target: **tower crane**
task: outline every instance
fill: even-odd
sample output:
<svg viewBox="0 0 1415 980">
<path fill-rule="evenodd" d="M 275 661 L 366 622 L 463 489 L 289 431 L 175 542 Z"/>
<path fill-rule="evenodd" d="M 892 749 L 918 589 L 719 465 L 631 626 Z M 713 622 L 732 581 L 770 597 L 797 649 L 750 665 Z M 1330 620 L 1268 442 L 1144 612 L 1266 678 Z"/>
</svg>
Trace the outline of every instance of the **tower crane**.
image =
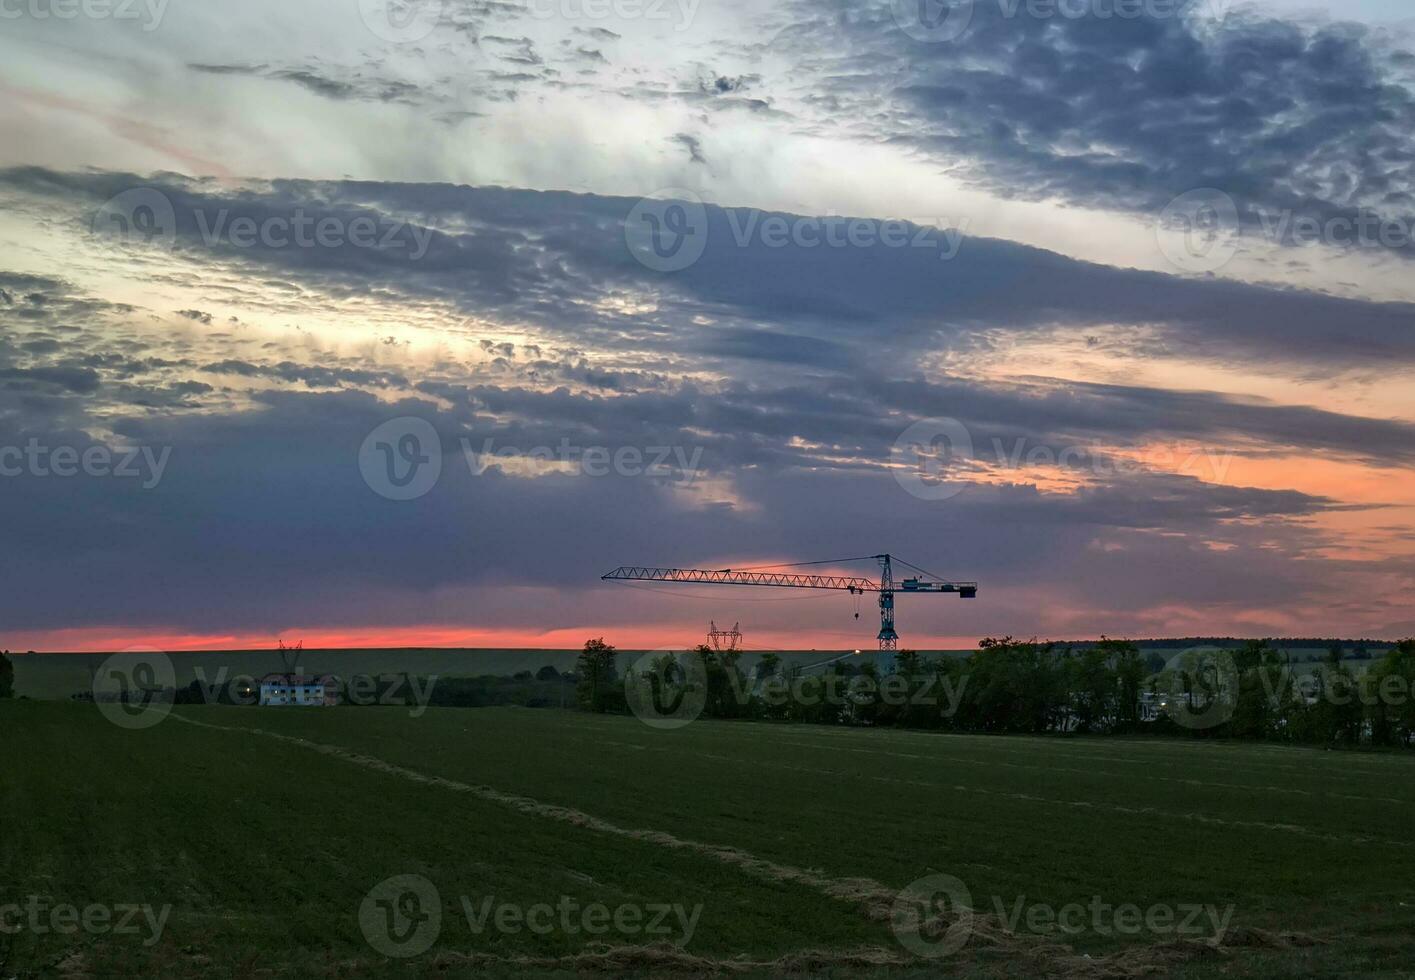
<svg viewBox="0 0 1415 980">
<path fill-rule="evenodd" d="M 954 593 L 965 599 L 976 598 L 978 586 L 976 582 L 950 582 L 890 554 L 882 554 L 863 558 L 840 559 L 741 569 L 704 570 L 637 566 L 622 566 L 602 576 L 602 580 L 749 586 L 802 589 L 820 589 L 846 591 L 853 595 L 878 592 L 881 623 L 878 639 L 880 651 L 897 651 L 898 636 L 895 630 L 895 593 Z M 779 570 L 816 565 L 838 565 L 857 561 L 877 561 L 880 568 L 880 581 L 854 576 L 803 574 Z M 925 577 L 905 578 L 896 583 L 893 572 L 895 562 Z"/>
</svg>

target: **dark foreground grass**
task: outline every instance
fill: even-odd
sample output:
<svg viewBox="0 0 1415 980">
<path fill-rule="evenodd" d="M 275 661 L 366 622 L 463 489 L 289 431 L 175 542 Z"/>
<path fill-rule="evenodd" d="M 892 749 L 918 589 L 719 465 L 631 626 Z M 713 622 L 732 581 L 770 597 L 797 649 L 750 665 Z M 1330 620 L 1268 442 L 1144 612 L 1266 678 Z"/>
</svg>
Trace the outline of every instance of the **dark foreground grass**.
<svg viewBox="0 0 1415 980">
<path fill-rule="evenodd" d="M 192 707 L 143 732 L 114 727 L 89 705 L 0 704 L 0 903 L 172 906 L 160 939 L 89 932 L 0 935 L 0 975 L 330 976 L 526 974 L 518 959 L 575 956 L 605 943 L 644 947 L 643 932 L 482 928 L 468 923 L 462 902 L 516 906 L 701 907 L 685 952 L 704 961 L 695 967 L 663 949 L 607 965 L 610 972 L 702 972 L 741 957 L 759 963 L 809 950 L 905 952 L 857 884 L 864 879 L 891 894 L 922 877 L 946 872 L 964 883 L 979 913 L 1084 906 L 1231 910 L 1224 952 L 1163 965 L 1166 972 L 1186 976 L 1410 976 L 1415 940 L 1415 762 L 1405 757 L 1221 744 L 1077 739 L 1004 739 L 707 722 L 664 733 L 629 719 L 544 711 L 355 709 L 294 710 Z M 420 875 L 435 887 L 443 921 L 435 946 L 408 961 L 389 960 L 367 942 L 360 907 L 375 884 L 398 875 Z M 1025 958 L 978 941 L 951 958 L 882 968 L 796 960 L 822 975 L 977 976 L 1076 973 L 1077 957 Z M 1077 934 L 1046 937 L 1096 959 L 1165 945 L 1167 932 L 1113 935 L 1114 915 L 1086 913 Z M 1285 933 L 1318 939 L 1316 946 L 1255 951 L 1245 937 Z"/>
</svg>

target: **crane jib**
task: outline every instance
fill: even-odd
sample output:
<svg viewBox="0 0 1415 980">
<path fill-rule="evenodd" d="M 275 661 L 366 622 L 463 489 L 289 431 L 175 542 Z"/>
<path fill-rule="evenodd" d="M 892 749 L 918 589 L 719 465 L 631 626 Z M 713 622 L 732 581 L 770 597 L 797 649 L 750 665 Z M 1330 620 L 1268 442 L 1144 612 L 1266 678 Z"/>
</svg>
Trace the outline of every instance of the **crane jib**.
<svg viewBox="0 0 1415 980">
<path fill-rule="evenodd" d="M 858 577 L 801 575 L 793 574 L 753 572 L 735 572 L 731 570 L 708 570 L 623 566 L 602 576 L 602 580 L 651 581 L 706 584 L 719 584 L 839 590 L 860 593 L 882 591 L 880 584 L 872 580 Z M 914 592 L 976 593 L 977 583 L 939 583 L 905 579 L 896 585 L 892 591 Z"/>
<path fill-rule="evenodd" d="M 800 574 L 790 572 L 724 569 L 715 570 L 670 568 L 641 566 L 622 566 L 602 576 L 603 580 L 725 585 L 846 591 L 852 594 L 880 593 L 881 627 L 878 639 L 882 650 L 895 650 L 898 637 L 894 630 L 894 594 L 899 593 L 950 593 L 966 599 L 976 598 L 978 586 L 976 582 L 948 582 L 909 578 L 894 582 L 890 555 L 878 555 L 882 575 L 878 582 L 858 576 Z"/>
</svg>

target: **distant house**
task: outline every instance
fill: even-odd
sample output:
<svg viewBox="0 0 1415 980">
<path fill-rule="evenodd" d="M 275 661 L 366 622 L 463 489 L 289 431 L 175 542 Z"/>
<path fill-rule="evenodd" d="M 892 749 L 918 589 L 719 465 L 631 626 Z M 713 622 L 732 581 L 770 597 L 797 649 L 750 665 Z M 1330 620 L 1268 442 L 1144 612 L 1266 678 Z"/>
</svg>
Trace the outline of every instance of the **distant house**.
<svg viewBox="0 0 1415 980">
<path fill-rule="evenodd" d="M 291 674 L 271 674 L 261 679 L 259 702 L 260 706 L 332 706 L 338 704 L 338 682 L 333 676 L 309 677 Z"/>
</svg>

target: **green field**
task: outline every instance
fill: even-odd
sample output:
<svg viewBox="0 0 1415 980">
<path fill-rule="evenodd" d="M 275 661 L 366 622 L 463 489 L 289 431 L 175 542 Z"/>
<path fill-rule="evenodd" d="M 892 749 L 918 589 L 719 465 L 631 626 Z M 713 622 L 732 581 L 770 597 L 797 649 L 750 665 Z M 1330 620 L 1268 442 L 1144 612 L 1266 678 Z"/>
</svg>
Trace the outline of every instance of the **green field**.
<svg viewBox="0 0 1415 980">
<path fill-rule="evenodd" d="M 1217 743 L 968 736 L 702 721 L 676 731 L 652 730 L 634 719 L 555 711 L 433 709 L 414 719 L 407 710 L 184 707 L 146 731 L 114 726 L 92 704 L 0 703 L 0 903 L 171 907 L 160 938 L 89 930 L 0 935 L 0 976 L 314 976 L 730 973 L 899 976 L 1127 976 L 1155 966 L 1174 976 L 1412 976 L 1415 948 L 1415 761 L 1405 756 Z M 995 911 L 1094 905 L 1232 909 L 1222 946 L 1149 928 L 1122 936 L 1094 916 L 1074 935 L 1002 931 Z M 945 959 L 913 959 L 890 926 L 890 897 L 916 880 L 944 873 L 964 883 L 979 917 L 967 946 Z M 473 909 L 554 905 L 700 909 L 685 948 L 630 928 L 501 929 L 469 924 L 462 899 Z M 443 920 L 433 945 L 416 957 L 392 960 L 370 945 L 361 909 L 376 884 L 410 874 L 433 884 Z"/>
</svg>

